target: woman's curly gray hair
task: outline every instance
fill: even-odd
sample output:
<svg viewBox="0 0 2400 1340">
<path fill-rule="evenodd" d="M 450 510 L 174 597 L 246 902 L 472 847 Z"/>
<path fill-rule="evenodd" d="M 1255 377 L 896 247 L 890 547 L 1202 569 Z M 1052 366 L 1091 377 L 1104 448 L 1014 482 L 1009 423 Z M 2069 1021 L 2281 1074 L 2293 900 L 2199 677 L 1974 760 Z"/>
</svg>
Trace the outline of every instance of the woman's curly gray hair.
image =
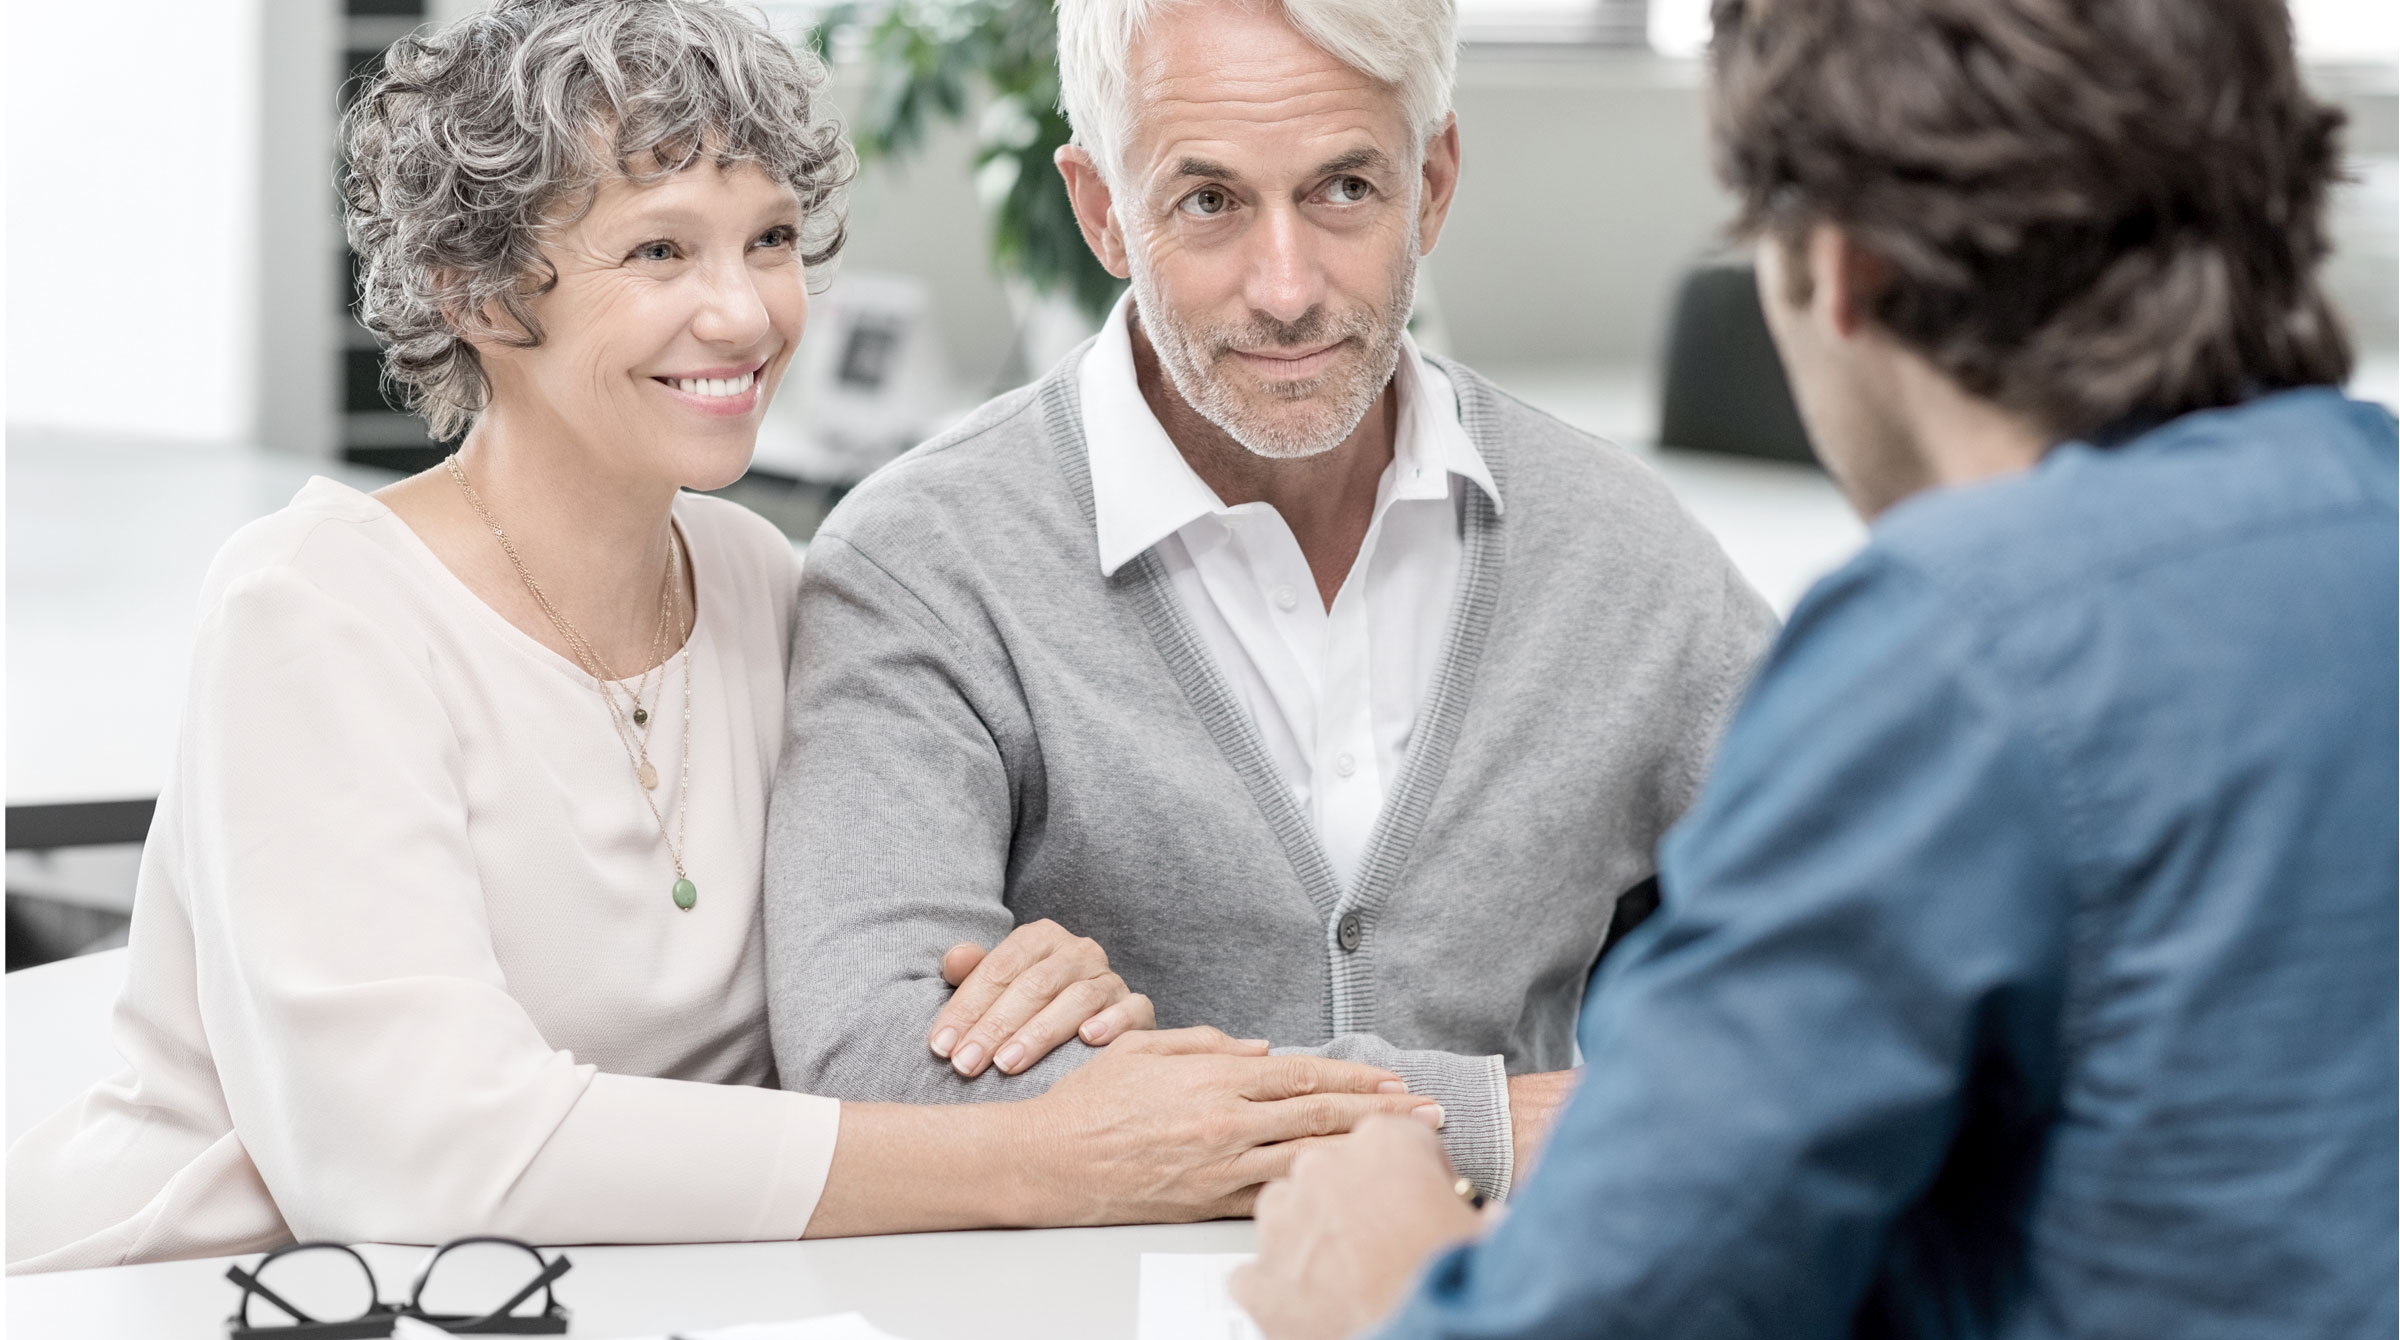
<svg viewBox="0 0 2400 1340">
<path fill-rule="evenodd" d="M 708 156 L 721 167 L 750 162 L 793 189 L 802 205 L 804 263 L 821 266 L 837 253 L 844 238 L 839 199 L 854 162 L 837 126 L 816 113 L 825 73 L 814 58 L 773 36 L 761 19 L 716 0 L 500 0 L 489 10 L 396 43 L 345 117 L 343 190 L 350 243 L 361 265 L 359 319 L 385 342 L 386 374 L 439 440 L 457 437 L 487 401 L 488 383 L 469 336 L 527 346 L 543 338 L 529 303 L 558 279 L 539 247 L 542 230 L 582 216 L 603 179 L 620 173 L 638 180 L 658 180 Z"/>
</svg>

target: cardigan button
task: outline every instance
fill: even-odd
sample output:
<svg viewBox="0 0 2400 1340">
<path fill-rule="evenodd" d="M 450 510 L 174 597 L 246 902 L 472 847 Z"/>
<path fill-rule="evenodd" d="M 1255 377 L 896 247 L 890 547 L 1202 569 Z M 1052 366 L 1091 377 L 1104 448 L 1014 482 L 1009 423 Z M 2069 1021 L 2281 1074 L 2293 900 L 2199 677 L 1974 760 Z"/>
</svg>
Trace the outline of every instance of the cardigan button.
<svg viewBox="0 0 2400 1340">
<path fill-rule="evenodd" d="M 1354 912 L 1345 914 L 1341 917 L 1337 925 L 1337 941 L 1343 952 L 1355 952 L 1363 940 L 1363 924 L 1360 917 Z"/>
</svg>

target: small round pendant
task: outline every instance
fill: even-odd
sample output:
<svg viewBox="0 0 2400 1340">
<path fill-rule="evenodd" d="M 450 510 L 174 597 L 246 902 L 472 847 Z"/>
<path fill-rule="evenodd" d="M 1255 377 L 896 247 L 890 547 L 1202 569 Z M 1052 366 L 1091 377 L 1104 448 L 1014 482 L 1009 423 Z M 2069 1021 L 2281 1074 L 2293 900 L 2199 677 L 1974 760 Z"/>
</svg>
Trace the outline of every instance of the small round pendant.
<svg viewBox="0 0 2400 1340">
<path fill-rule="evenodd" d="M 673 901 L 678 908 L 687 911 L 695 906 L 697 898 L 696 887 L 689 878 L 680 878 L 673 884 L 671 892 Z"/>
<path fill-rule="evenodd" d="M 637 776 L 640 783 L 646 790 L 655 790 L 658 784 L 658 775 L 654 766 L 646 760 L 640 763 L 637 768 Z"/>
<path fill-rule="evenodd" d="M 632 715 L 633 722 L 638 726 L 647 724 L 650 715 L 645 708 L 638 705 L 634 709 Z"/>
</svg>

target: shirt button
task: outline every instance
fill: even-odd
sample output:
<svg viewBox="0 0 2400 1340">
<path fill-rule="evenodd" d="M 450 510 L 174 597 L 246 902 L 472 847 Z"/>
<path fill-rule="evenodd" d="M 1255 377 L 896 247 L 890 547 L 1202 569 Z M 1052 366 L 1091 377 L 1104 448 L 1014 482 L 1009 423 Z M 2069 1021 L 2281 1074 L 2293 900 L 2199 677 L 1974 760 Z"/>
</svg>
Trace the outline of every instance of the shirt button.
<svg viewBox="0 0 2400 1340">
<path fill-rule="evenodd" d="M 1353 755 L 1345 752 L 1338 755 L 1334 761 L 1334 769 L 1338 776 L 1345 778 L 1351 777 L 1356 771 L 1356 761 Z"/>
<path fill-rule="evenodd" d="M 1288 612 L 1294 609 L 1298 603 L 1296 594 L 1288 585 L 1276 589 L 1273 594 L 1272 599 L 1277 608 L 1283 611 Z"/>
<path fill-rule="evenodd" d="M 1345 913 L 1337 924 L 1337 940 L 1343 952 L 1356 952 L 1363 938 L 1363 923 L 1357 913 Z"/>
</svg>

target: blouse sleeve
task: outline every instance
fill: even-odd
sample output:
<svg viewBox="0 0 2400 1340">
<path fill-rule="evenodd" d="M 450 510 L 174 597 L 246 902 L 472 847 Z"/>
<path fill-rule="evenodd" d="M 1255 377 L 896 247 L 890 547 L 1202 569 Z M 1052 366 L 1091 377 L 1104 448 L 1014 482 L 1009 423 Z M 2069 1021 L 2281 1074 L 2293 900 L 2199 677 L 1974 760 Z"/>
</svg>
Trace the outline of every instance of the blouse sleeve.
<svg viewBox="0 0 2400 1340">
<path fill-rule="evenodd" d="M 301 1238 L 426 1242 L 483 1231 L 547 1242 L 630 1242 L 799 1238 L 829 1169 L 840 1107 L 833 1100 L 764 1089 L 600 1073 L 549 1044 L 510 993 L 493 948 L 459 785 L 461 754 L 443 702 L 412 653 L 362 613 L 285 566 L 239 578 L 205 622 L 195 660 L 181 763 L 200 1012 L 235 1129 L 292 1229 Z"/>
</svg>

